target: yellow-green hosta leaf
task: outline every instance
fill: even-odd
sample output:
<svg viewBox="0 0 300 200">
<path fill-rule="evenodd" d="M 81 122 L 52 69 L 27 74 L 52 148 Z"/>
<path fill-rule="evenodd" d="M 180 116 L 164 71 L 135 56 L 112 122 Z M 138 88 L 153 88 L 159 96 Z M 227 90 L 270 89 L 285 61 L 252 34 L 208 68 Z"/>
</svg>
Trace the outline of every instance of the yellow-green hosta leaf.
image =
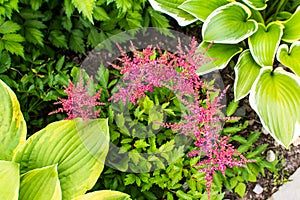
<svg viewBox="0 0 300 200">
<path fill-rule="evenodd" d="M 249 46 L 249 48 L 254 59 L 259 65 L 264 66 L 272 66 L 275 58 L 276 51 L 280 43 L 282 35 L 283 35 L 283 28 L 282 24 L 276 22 L 272 22 L 274 23 L 270 23 L 266 28 L 263 24 L 258 24 L 258 30 L 252 35 L 248 38 Z"/>
<path fill-rule="evenodd" d="M 72 4 L 78 9 L 78 11 L 83 13 L 83 16 L 87 17 L 90 22 L 93 23 L 93 19 L 92 15 L 93 13 L 93 9 L 95 5 L 95 0 L 72 0 Z"/>
<path fill-rule="evenodd" d="M 208 59 L 212 59 L 212 61 L 202 65 L 197 69 L 197 73 L 198 75 L 202 75 L 210 72 L 216 70 L 225 68 L 231 59 L 232 57 L 241 52 L 242 52 L 243 49 L 237 45 L 223 44 L 212 44 L 209 48 L 210 43 L 208 42 L 203 42 L 199 45 L 199 49 L 202 51 L 206 51 L 205 55 Z"/>
<path fill-rule="evenodd" d="M 71 199 L 77 196 L 84 194 L 87 190 L 91 189 L 96 182 L 103 169 L 106 156 L 108 152 L 109 140 L 108 124 L 107 119 L 97 119 L 85 121 L 78 118 L 71 120 L 64 120 L 52 123 L 47 126 L 30 137 L 14 157 L 14 161 L 20 163 L 20 169 L 21 173 L 24 173 L 34 169 L 57 164 L 59 178 L 62 190 L 63 199 Z"/>
<path fill-rule="evenodd" d="M 287 20 L 281 23 L 284 25 L 284 33 L 282 39 L 283 41 L 291 43 L 300 39 L 300 6 L 298 6 L 297 9 L 291 17 Z"/>
<path fill-rule="evenodd" d="M 278 49 L 276 57 L 282 64 L 289 68 L 295 73 L 299 76 L 300 76 L 300 41 L 298 41 L 291 44 L 290 49 L 289 49 L 288 45 L 284 44 L 280 45 Z"/>
<path fill-rule="evenodd" d="M 12 90 L 1 80 L 0 81 L 0 126 L 0 160 L 4 160 L 11 161 L 14 153 L 17 147 L 25 142 L 26 138 L 26 123 L 21 112 L 19 103 L 16 96 Z"/>
<path fill-rule="evenodd" d="M 20 185 L 20 200 L 61 200 L 62 198 L 62 194 L 58 177 L 57 167 L 57 163 L 56 165 L 48 166 L 42 168 L 38 168 L 30 171 L 26 173 L 21 176 Z"/>
<path fill-rule="evenodd" d="M 192 15 L 198 19 L 202 21 L 205 21 L 208 16 L 216 9 L 221 6 L 225 5 L 229 2 L 226 0 L 209 0 L 211 1 L 203 0 L 186 0 L 188 1 L 184 1 L 178 8 L 182 9 L 183 10 Z"/>
<path fill-rule="evenodd" d="M 19 192 L 19 182 L 20 178 L 19 173 L 19 165 L 20 164 L 9 161 L 6 161 L 0 160 L 0 199 L 6 200 L 18 200 Z"/>
<path fill-rule="evenodd" d="M 183 10 L 178 8 L 185 0 L 149 0 L 150 3 L 154 10 L 159 11 L 168 15 L 172 17 L 177 21 L 180 26 L 186 26 L 198 20 L 192 15 L 188 13 Z"/>
<path fill-rule="evenodd" d="M 249 48 L 242 53 L 240 55 L 236 65 L 235 65 L 234 69 L 235 73 L 234 86 L 234 100 L 237 101 L 243 98 L 247 95 L 248 95 L 253 84 L 260 72 L 260 68 L 261 68 L 254 60 L 251 54 Z"/>
<path fill-rule="evenodd" d="M 256 10 L 264 10 L 267 6 L 266 2 L 269 0 L 241 0 L 245 3 L 250 7 Z"/>
<path fill-rule="evenodd" d="M 287 149 L 293 141 L 299 137 L 300 133 L 300 78 L 297 76 L 284 70 L 283 68 L 279 67 L 272 71 L 271 66 L 262 68 L 259 76 L 253 85 L 250 92 L 250 105 L 257 113 L 265 129 L 270 133 L 272 137 Z"/>
<path fill-rule="evenodd" d="M 98 191 L 94 192 L 79 196 L 73 199 L 74 200 L 131 200 L 130 196 L 127 194 L 121 192 L 108 190 L 101 190 L 103 191 Z"/>
<path fill-rule="evenodd" d="M 202 30 L 202 34 L 204 41 L 218 43 L 232 44 L 236 44 L 242 41 L 256 32 L 258 26 L 256 21 L 252 19 L 249 19 L 251 15 L 251 12 L 249 8 L 243 4 L 238 2 L 234 2 L 227 4 L 218 8 L 211 13 L 204 22 Z"/>
</svg>

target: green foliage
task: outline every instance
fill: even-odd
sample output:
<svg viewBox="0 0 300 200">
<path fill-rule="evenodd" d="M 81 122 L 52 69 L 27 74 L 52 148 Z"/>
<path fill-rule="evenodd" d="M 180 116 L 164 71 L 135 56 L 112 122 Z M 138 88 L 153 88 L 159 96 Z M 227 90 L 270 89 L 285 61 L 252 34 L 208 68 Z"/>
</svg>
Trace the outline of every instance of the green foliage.
<svg viewBox="0 0 300 200">
<path fill-rule="evenodd" d="M 0 79 L 0 85 L 1 109 L 4 111 L 1 116 L 0 136 L 2 141 L 0 148 L 0 163 L 1 173 L 0 184 L 6 183 L 6 186 L 1 187 L 1 198 L 6 199 L 72 199 L 82 195 L 88 190 L 92 188 L 103 169 L 106 156 L 108 152 L 109 140 L 109 136 L 108 123 L 107 119 L 97 119 L 86 122 L 79 118 L 72 120 L 64 120 L 55 122 L 50 124 L 41 130 L 34 134 L 26 141 L 26 124 L 20 109 L 18 101 L 13 91 Z M 107 197 L 126 197 L 130 199 L 127 195 L 119 193 L 108 192 Z M 79 199 L 93 199 L 92 197 L 84 196 Z"/>
<path fill-rule="evenodd" d="M 207 52 L 207 56 L 218 58 L 209 64 L 199 68 L 197 73 L 202 74 L 226 67 L 232 57 L 243 50 L 234 69 L 236 77 L 234 85 L 235 101 L 240 100 L 250 93 L 250 105 L 257 112 L 264 127 L 271 134 L 274 139 L 286 148 L 299 136 L 300 116 L 293 113 L 300 113 L 299 102 L 300 85 L 299 68 L 300 58 L 293 51 L 297 52 L 300 36 L 299 32 L 300 22 L 300 5 L 299 1 L 257 0 L 229 1 L 216 1 L 208 2 L 200 0 L 184 0 L 180 1 L 170 0 L 166 1 L 154 0 L 150 0 L 152 7 L 156 10 L 161 11 L 175 18 L 180 25 L 186 25 L 198 20 L 203 21 L 202 34 L 203 41 L 199 48 L 203 48 L 213 41 L 214 45 Z M 273 93 L 266 101 L 261 101 L 266 93 Z M 228 45 L 232 48 L 240 48 L 240 50 L 228 51 Z M 290 69 L 290 71 L 283 67 L 281 64 Z M 278 75 L 275 78 L 273 72 Z"/>
</svg>

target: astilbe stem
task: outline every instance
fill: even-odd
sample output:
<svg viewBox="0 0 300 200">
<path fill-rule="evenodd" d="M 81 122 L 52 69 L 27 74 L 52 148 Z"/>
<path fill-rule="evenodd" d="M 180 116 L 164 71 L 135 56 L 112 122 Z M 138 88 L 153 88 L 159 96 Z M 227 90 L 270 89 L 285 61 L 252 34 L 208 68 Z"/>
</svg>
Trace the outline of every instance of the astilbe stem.
<svg viewBox="0 0 300 200">
<path fill-rule="evenodd" d="M 131 45 L 132 57 L 130 57 L 119 47 L 122 57 L 118 60 L 124 65 L 120 66 L 112 64 L 112 66 L 119 70 L 123 77 L 126 87 L 119 86 L 118 92 L 114 93 L 109 100 L 114 101 L 122 100 L 125 105 L 129 101 L 135 105 L 139 98 L 144 98 L 147 92 L 152 92 L 155 87 L 161 88 L 166 87 L 172 91 L 185 107 L 188 112 L 182 116 L 181 122 L 172 124 L 164 123 L 164 126 L 180 132 L 186 135 L 192 135 L 196 138 L 194 144 L 199 149 L 189 153 L 189 157 L 201 156 L 200 157 L 206 156 L 207 159 L 201 159 L 196 166 L 200 167 L 200 171 L 205 173 L 205 177 L 208 194 L 210 199 L 213 180 L 213 176 L 217 170 L 221 171 L 223 175 L 227 167 L 240 166 L 244 166 L 247 161 L 242 155 L 238 154 L 232 145 L 228 143 L 229 136 L 219 138 L 219 134 L 222 129 L 222 123 L 226 118 L 221 111 L 223 107 L 220 102 L 228 88 L 221 92 L 219 96 L 211 100 L 209 93 L 207 93 L 206 100 L 206 107 L 201 107 L 199 91 L 203 88 L 212 90 L 202 82 L 196 72 L 199 66 L 212 60 L 204 58 L 204 52 L 198 51 L 196 39 L 194 37 L 189 47 L 182 48 L 180 41 L 176 52 L 172 53 L 168 52 L 163 52 L 159 47 L 153 48 L 150 45 L 141 52 L 137 51 L 132 43 Z M 160 54 L 153 60 L 153 54 Z M 235 158 L 240 156 L 240 159 Z"/>
</svg>

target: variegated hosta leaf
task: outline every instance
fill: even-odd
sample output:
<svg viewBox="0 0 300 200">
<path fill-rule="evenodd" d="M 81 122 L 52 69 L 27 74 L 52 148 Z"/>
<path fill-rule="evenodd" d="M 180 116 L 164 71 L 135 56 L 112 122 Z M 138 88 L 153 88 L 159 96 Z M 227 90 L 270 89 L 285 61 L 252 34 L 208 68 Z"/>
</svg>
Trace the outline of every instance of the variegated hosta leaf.
<svg viewBox="0 0 300 200">
<path fill-rule="evenodd" d="M 236 65 L 235 65 L 234 69 L 235 73 L 234 86 L 234 97 L 235 101 L 237 101 L 243 98 L 247 95 L 248 95 L 252 86 L 254 82 L 258 76 L 261 68 L 254 60 L 251 54 L 249 48 L 242 53 L 240 55 Z"/>
<path fill-rule="evenodd" d="M 208 16 L 216 9 L 221 6 L 225 5 L 229 2 L 226 0 L 209 0 L 211 1 L 203 0 L 186 0 L 188 1 L 184 1 L 178 8 L 182 9 L 183 10 L 192 15 L 198 19 L 202 21 L 205 21 Z"/>
<path fill-rule="evenodd" d="M 242 41 L 256 32 L 258 26 L 256 21 L 252 19 L 249 19 L 251 15 L 251 12 L 249 8 L 243 4 L 238 2 L 233 2 L 222 6 L 215 10 L 208 16 L 203 25 L 202 32 L 203 37 L 204 41 L 217 43 L 236 44 Z"/>
<path fill-rule="evenodd" d="M 298 7 L 294 14 L 287 20 L 281 23 L 283 24 L 285 28 L 284 29 L 284 33 L 282 39 L 283 41 L 291 43 L 300 39 L 300 6 L 298 6 Z"/>
<path fill-rule="evenodd" d="M 300 76 L 300 41 L 299 41 L 292 43 L 292 44 L 289 49 L 288 45 L 284 44 L 280 45 L 277 52 L 277 59 L 284 65 L 289 68 L 295 73 L 299 76 Z"/>
<path fill-rule="evenodd" d="M 244 2 L 250 7 L 256 10 L 264 10 L 267 6 L 266 2 L 269 0 L 241 0 Z"/>
<path fill-rule="evenodd" d="M 62 194 L 60 186 L 60 183 L 58 178 L 57 165 L 51 165 L 53 166 L 49 166 L 32 170 L 26 173 L 21 176 L 20 191 L 20 200 L 61 200 L 62 198 Z"/>
<path fill-rule="evenodd" d="M 283 32 L 283 28 L 284 28 L 281 24 L 277 22 L 272 22 L 274 23 L 270 23 L 266 28 L 263 24 L 258 24 L 258 30 L 252 35 L 248 38 L 250 51 L 254 59 L 259 65 L 264 66 L 272 66 L 275 58 L 276 51 L 280 43 Z"/>
<path fill-rule="evenodd" d="M 292 73 L 286 72 L 283 68 L 279 67 L 272 71 L 272 67 L 265 67 L 261 69 L 259 77 L 255 82 L 250 92 L 250 105 L 257 113 L 265 129 L 270 133 L 272 137 L 287 149 L 293 141 L 299 137 L 300 133 L 300 78 Z"/>
<path fill-rule="evenodd" d="M 64 120 L 52 123 L 47 126 L 30 137 L 23 146 L 19 150 L 14 157 L 14 161 L 20 163 L 20 168 L 21 174 L 37 168 L 58 164 L 58 173 L 62 190 L 63 199 L 71 199 L 76 196 L 84 194 L 85 192 L 93 187 L 103 169 L 106 156 L 108 151 L 109 141 L 108 124 L 107 119 L 99 119 L 84 121 L 78 118 L 73 120 Z"/>
<path fill-rule="evenodd" d="M 202 75 L 216 70 L 225 68 L 233 56 L 234 56 L 242 51 L 242 48 L 237 45 L 223 44 L 213 44 L 208 48 L 208 47 L 211 44 L 208 42 L 202 42 L 199 47 L 201 51 L 206 51 L 205 55 L 208 58 L 213 60 L 201 66 L 197 69 L 197 75 Z M 207 48 L 209 49 L 206 52 Z"/>
<path fill-rule="evenodd" d="M 108 190 L 101 190 L 103 191 L 98 191 L 79 196 L 72 200 L 131 200 L 130 196 L 127 194 L 121 192 Z"/>
<path fill-rule="evenodd" d="M 20 178 L 19 173 L 19 165 L 20 164 L 9 161 L 6 161 L 0 160 L 0 199 L 7 200 L 18 200 L 19 192 L 19 182 Z"/>
<path fill-rule="evenodd" d="M 13 154 L 18 146 L 24 143 L 26 139 L 26 123 L 21 112 L 19 103 L 16 96 L 12 90 L 1 80 L 0 81 L 0 126 L 0 160 L 5 160 L 9 161 L 12 160 Z"/>
<path fill-rule="evenodd" d="M 178 8 L 185 0 L 149 0 L 150 3 L 154 10 L 156 10 L 166 14 L 172 17 L 177 21 L 180 26 L 186 26 L 198 20 L 192 15 L 188 13 L 183 10 Z"/>
</svg>

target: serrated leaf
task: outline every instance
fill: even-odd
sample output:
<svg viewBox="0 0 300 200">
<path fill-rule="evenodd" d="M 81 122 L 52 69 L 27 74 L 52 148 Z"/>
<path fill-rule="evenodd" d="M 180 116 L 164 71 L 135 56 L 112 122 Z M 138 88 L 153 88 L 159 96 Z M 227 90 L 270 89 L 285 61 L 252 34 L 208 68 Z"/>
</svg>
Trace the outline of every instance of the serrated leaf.
<svg viewBox="0 0 300 200">
<path fill-rule="evenodd" d="M 93 9 L 95 5 L 95 1 L 93 0 L 72 0 L 72 4 L 77 8 L 80 13 L 82 12 L 83 14 L 83 16 L 87 17 L 91 23 L 93 23 L 93 19 L 92 15 L 93 13 Z"/>
<path fill-rule="evenodd" d="M 291 17 L 287 20 L 281 23 L 284 25 L 284 29 L 282 39 L 283 41 L 291 43 L 300 39 L 300 31 L 299 33 L 300 25 L 300 6 L 298 6 L 296 10 Z"/>
<path fill-rule="evenodd" d="M 204 22 L 209 15 L 216 9 L 221 6 L 225 5 L 229 2 L 226 0 L 209 0 L 211 1 L 203 0 L 186 0 L 188 1 L 184 1 L 180 6 L 177 7 L 183 10 L 192 15 L 198 19 Z"/>
<path fill-rule="evenodd" d="M 2 39 L 4 40 L 16 42 L 23 42 L 24 40 L 23 36 L 22 36 L 19 34 L 7 34 L 3 35 Z"/>
<path fill-rule="evenodd" d="M 130 196 L 127 194 L 117 191 L 105 190 L 101 190 L 103 191 L 97 191 L 82 195 L 75 198 L 72 200 L 131 200 Z"/>
<path fill-rule="evenodd" d="M 267 3 L 265 3 L 269 0 L 241 0 L 245 3 L 250 7 L 256 10 L 263 10 L 267 7 Z"/>
<path fill-rule="evenodd" d="M 234 68 L 235 73 L 234 86 L 234 97 L 235 101 L 237 101 L 243 98 L 247 95 L 248 95 L 253 84 L 256 79 L 259 75 L 259 73 L 261 68 L 254 60 L 251 54 L 249 49 L 248 49 L 243 52 L 240 55 L 238 59 L 237 63 Z"/>
<path fill-rule="evenodd" d="M 44 29 L 48 27 L 40 21 L 31 19 L 32 20 L 26 20 L 24 24 L 25 27 L 29 27 L 39 29 Z"/>
<path fill-rule="evenodd" d="M 203 42 L 199 45 L 199 49 L 202 51 L 206 51 L 204 55 L 206 59 L 210 59 L 212 60 L 202 65 L 197 69 L 197 73 L 198 75 L 202 75 L 216 70 L 225 68 L 228 64 L 232 57 L 241 52 L 242 52 L 243 49 L 237 45 L 225 44 L 212 44 L 208 42 Z"/>
<path fill-rule="evenodd" d="M 253 57 L 257 64 L 261 65 L 262 66 L 273 66 L 276 51 L 280 43 L 282 35 L 283 35 L 283 30 L 284 26 L 281 24 L 277 22 L 271 22 L 266 28 L 264 24 L 258 24 L 258 30 L 252 35 L 248 38 L 249 48 Z"/>
<path fill-rule="evenodd" d="M 11 53 L 17 55 L 24 57 L 24 49 L 22 45 L 20 43 L 11 41 L 3 41 L 4 43 L 4 48 Z"/>
<path fill-rule="evenodd" d="M 30 0 L 30 4 L 33 10 L 38 10 L 41 6 L 43 2 L 43 0 Z"/>
<path fill-rule="evenodd" d="M 251 15 L 250 9 L 245 5 L 238 2 L 233 2 L 228 4 L 227 4 L 218 8 L 211 13 L 204 22 L 202 30 L 202 34 L 204 41 L 209 42 L 229 44 L 236 44 L 242 41 L 257 31 L 258 26 L 256 21 L 252 19 L 249 19 Z M 236 15 L 232 15 L 233 12 Z"/>
<path fill-rule="evenodd" d="M 13 162 L 0 160 L 0 199 L 7 200 L 18 200 L 19 192 L 19 182 L 20 178 L 19 173 L 19 164 Z"/>
<path fill-rule="evenodd" d="M 1 54 L 0 52 L 0 73 L 2 73 L 8 70 L 11 65 L 11 58 L 8 52 L 6 51 L 2 51 L 2 53 L 0 49 Z"/>
<path fill-rule="evenodd" d="M 177 8 L 186 0 L 149 0 L 150 3 L 154 10 L 159 11 L 168 15 L 172 17 L 177 21 L 180 26 L 186 26 L 198 20 L 193 16 L 186 12 L 181 9 Z"/>
<path fill-rule="evenodd" d="M 83 33 L 82 31 L 78 29 L 73 29 L 75 30 L 72 30 L 70 39 L 69 44 L 70 48 L 74 51 L 80 53 L 84 53 L 85 51 L 83 37 Z"/>
<path fill-rule="evenodd" d="M 131 1 L 125 0 L 114 0 L 114 2 L 115 2 L 118 9 L 119 10 L 124 13 L 126 13 L 128 10 L 132 8 L 132 6 L 133 6 Z"/>
<path fill-rule="evenodd" d="M 149 7 L 148 12 L 149 10 L 149 15 L 151 16 L 150 21 L 151 21 L 151 25 L 154 27 L 166 29 L 170 27 L 168 19 L 164 16 L 156 11 L 155 12 L 152 8 L 150 9 Z M 167 34 L 170 34 L 171 34 L 168 30 Z"/>
<path fill-rule="evenodd" d="M 60 31 L 58 30 L 54 30 L 50 32 L 48 40 L 49 39 L 56 47 L 61 48 L 68 48 L 66 36 Z"/>
<path fill-rule="evenodd" d="M 37 44 L 41 46 L 43 46 L 43 36 L 42 32 L 38 29 L 34 28 L 30 28 L 26 27 L 25 30 L 25 37 L 27 41 L 33 43 L 33 44 Z"/>
<path fill-rule="evenodd" d="M 101 21 L 106 21 L 110 20 L 110 18 L 105 9 L 101 7 L 98 6 L 94 8 L 93 12 L 93 16 L 96 20 Z"/>
<path fill-rule="evenodd" d="M 280 45 L 278 49 L 276 57 L 277 57 L 278 61 L 282 63 L 285 66 L 291 69 L 293 72 L 299 76 L 300 76 L 300 41 L 296 41 L 298 42 L 293 42 L 290 48 L 285 44 Z"/>
<path fill-rule="evenodd" d="M 75 9 L 74 5 L 71 3 L 71 0 L 64 0 L 64 6 L 65 12 L 68 18 L 70 18 L 73 13 Z"/>
<path fill-rule="evenodd" d="M 250 105 L 257 113 L 265 129 L 270 133 L 273 138 L 283 146 L 287 148 L 293 141 L 299 137 L 300 133 L 300 78 L 292 73 L 286 72 L 283 68 L 279 67 L 272 71 L 272 68 L 264 67 L 266 68 L 262 68 L 259 76 L 253 85 L 250 92 Z"/>
<path fill-rule="evenodd" d="M 13 33 L 21 29 L 20 25 L 17 24 L 17 23 L 10 21 L 6 21 L 0 25 L 0 33 L 3 34 Z"/>
<path fill-rule="evenodd" d="M 234 114 L 236 111 L 238 107 L 239 101 L 231 101 L 227 107 L 226 110 L 226 116 L 230 116 Z"/>
<path fill-rule="evenodd" d="M 142 139 L 135 141 L 134 146 L 139 149 L 143 149 L 149 146 L 149 144 L 148 143 L 143 140 L 145 139 Z"/>
<path fill-rule="evenodd" d="M 62 198 L 62 192 L 60 187 L 60 183 L 58 177 L 57 166 L 55 163 L 55 165 L 34 169 L 22 175 L 20 181 L 20 199 L 43 200 L 61 200 Z"/>
<path fill-rule="evenodd" d="M 137 177 L 133 174 L 127 174 L 125 179 L 124 180 L 124 185 L 127 186 L 125 185 L 130 185 L 134 183 L 136 181 L 135 177 Z"/>
</svg>

